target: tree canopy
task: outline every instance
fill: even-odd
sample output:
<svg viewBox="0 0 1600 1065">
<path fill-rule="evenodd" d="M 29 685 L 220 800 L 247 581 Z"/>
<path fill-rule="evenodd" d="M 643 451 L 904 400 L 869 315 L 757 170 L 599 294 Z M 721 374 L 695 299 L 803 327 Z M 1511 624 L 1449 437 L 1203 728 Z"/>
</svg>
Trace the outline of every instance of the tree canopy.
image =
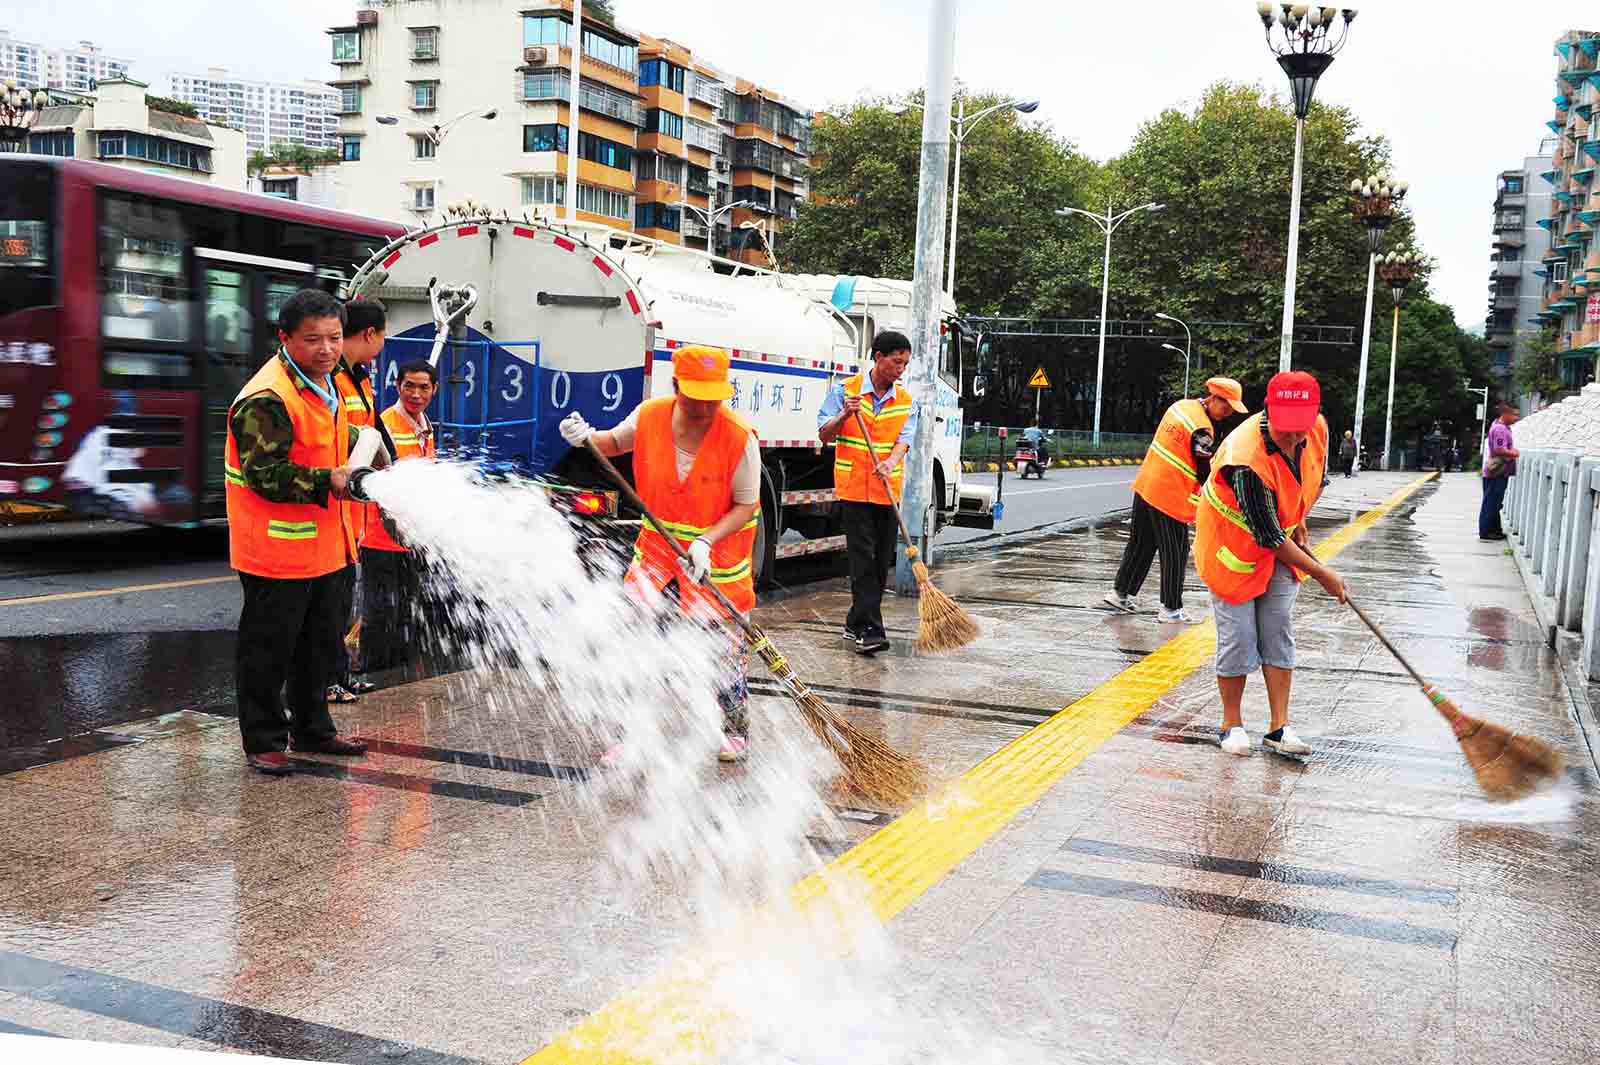
<svg viewBox="0 0 1600 1065">
<path fill-rule="evenodd" d="M 247 172 L 253 176 L 269 166 L 287 166 L 305 169 L 339 163 L 342 157 L 338 149 L 313 149 L 303 144 L 291 143 L 273 144 L 266 152 L 259 151 L 251 153 L 247 161 Z"/>
</svg>

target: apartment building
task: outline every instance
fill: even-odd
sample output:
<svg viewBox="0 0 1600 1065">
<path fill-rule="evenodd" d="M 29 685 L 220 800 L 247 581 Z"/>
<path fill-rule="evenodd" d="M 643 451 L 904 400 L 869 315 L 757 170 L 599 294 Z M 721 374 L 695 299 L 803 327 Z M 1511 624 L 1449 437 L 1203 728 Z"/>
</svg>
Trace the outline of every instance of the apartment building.
<svg viewBox="0 0 1600 1065">
<path fill-rule="evenodd" d="M 54 95 L 52 104 L 44 109 L 27 136 L 26 150 L 31 153 L 94 160 L 244 190 L 246 186 L 245 138 L 242 132 L 148 106 L 147 84 L 119 75 L 99 81 L 93 94 Z"/>
<path fill-rule="evenodd" d="M 1538 177 L 1550 168 L 1556 140 L 1552 137 L 1542 142 L 1539 154 L 1525 158 L 1520 168 L 1502 171 L 1497 179 L 1493 219 L 1493 246 L 1490 267 L 1488 312 L 1484 331 L 1492 353 L 1491 373 L 1502 380 L 1502 395 L 1511 392 L 1509 381 L 1533 327 L 1528 322 L 1542 310 L 1544 278 L 1540 255 L 1549 244 L 1538 220 L 1548 216 L 1551 200 L 1549 186 Z"/>
<path fill-rule="evenodd" d="M 0 79 L 12 79 L 22 86 L 64 90 L 80 93 L 91 92 L 99 81 L 128 74 L 131 64 L 129 60 L 108 56 L 90 41 L 81 41 L 74 47 L 54 47 L 41 43 L 16 39 L 7 30 L 0 30 Z"/>
<path fill-rule="evenodd" d="M 352 23 L 329 28 L 339 112 L 343 208 L 415 222 L 436 218 L 447 206 L 470 201 L 491 210 L 564 217 L 574 37 L 571 0 L 365 0 Z M 586 4 L 577 52 L 581 59 L 578 99 L 577 218 L 766 265 L 766 243 L 805 195 L 805 165 L 810 135 L 809 112 L 752 82 L 729 76 L 683 43 L 620 26 L 600 6 Z"/>
<path fill-rule="evenodd" d="M 202 73 L 176 72 L 169 74 L 170 97 L 195 106 L 203 118 L 244 131 L 248 152 L 263 152 L 276 144 L 296 144 L 323 151 L 339 147 L 337 110 L 341 94 L 319 81 L 278 82 L 243 79 L 231 76 L 226 68 L 212 67 Z"/>
<path fill-rule="evenodd" d="M 1547 125 L 1558 140 L 1549 166 L 1539 175 L 1551 188 L 1549 213 L 1535 221 L 1549 233 L 1549 249 L 1542 258 L 1543 300 L 1534 323 L 1556 333 L 1563 389 L 1576 389 L 1594 378 L 1595 357 L 1600 354 L 1600 248 L 1593 243 L 1595 222 L 1600 221 L 1600 185 L 1593 180 L 1600 160 L 1600 117 L 1594 113 L 1600 101 L 1600 31 L 1571 31 L 1556 41 L 1555 116 Z"/>
</svg>

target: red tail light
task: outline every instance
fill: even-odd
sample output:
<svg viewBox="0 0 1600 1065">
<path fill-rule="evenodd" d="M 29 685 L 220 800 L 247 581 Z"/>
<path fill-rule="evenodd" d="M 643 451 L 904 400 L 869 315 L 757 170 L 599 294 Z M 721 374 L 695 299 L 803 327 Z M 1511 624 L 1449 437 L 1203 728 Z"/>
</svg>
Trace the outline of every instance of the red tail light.
<svg viewBox="0 0 1600 1065">
<path fill-rule="evenodd" d="M 577 492 L 570 496 L 574 512 L 585 514 L 603 514 L 606 510 L 606 501 L 603 495 L 591 492 Z"/>
</svg>

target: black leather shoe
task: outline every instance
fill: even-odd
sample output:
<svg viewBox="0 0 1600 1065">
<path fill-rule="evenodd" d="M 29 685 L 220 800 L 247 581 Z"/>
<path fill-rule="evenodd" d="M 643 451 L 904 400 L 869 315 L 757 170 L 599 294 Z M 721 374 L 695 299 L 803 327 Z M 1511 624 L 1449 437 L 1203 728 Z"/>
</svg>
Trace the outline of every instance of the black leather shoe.
<svg viewBox="0 0 1600 1065">
<path fill-rule="evenodd" d="M 864 635 L 857 643 L 857 652 L 861 654 L 870 654 L 890 649 L 890 642 L 885 634 L 878 633 Z"/>
<path fill-rule="evenodd" d="M 313 753 L 340 756 L 363 756 L 368 753 L 368 746 L 366 742 L 358 740 L 353 741 L 335 737 L 324 741 L 305 745 L 295 743 L 292 748 L 298 753 Z"/>
</svg>

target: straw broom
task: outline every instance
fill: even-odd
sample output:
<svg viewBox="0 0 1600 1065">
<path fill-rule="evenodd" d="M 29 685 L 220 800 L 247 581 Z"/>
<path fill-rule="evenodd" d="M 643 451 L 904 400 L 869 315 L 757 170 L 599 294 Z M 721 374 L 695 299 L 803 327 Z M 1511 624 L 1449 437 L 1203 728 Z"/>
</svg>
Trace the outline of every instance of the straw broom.
<svg viewBox="0 0 1600 1065">
<path fill-rule="evenodd" d="M 1349 595 L 1347 590 L 1345 600 L 1365 624 L 1419 685 L 1438 711 L 1448 722 L 1481 788 L 1491 800 L 1505 802 L 1523 798 L 1557 780 L 1565 769 L 1562 755 L 1541 740 L 1513 732 L 1502 726 L 1467 715 L 1439 690 L 1419 674 L 1359 605 Z"/>
<path fill-rule="evenodd" d="M 806 686 L 763 630 L 741 614 L 715 585 L 707 582 L 701 586 L 713 594 L 725 612 L 724 628 L 731 622 L 739 628 L 750 645 L 796 705 L 809 729 L 826 745 L 844 771 L 850 786 L 875 801 L 896 806 L 907 803 L 925 790 L 926 768 L 882 741 L 862 731 Z M 591 440 L 587 447 L 605 473 L 671 547 L 681 560 L 688 561 L 688 553 L 647 507 L 631 485 Z"/>
<path fill-rule="evenodd" d="M 930 573 L 910 535 L 887 475 L 879 469 L 875 460 L 874 468 L 891 502 L 905 546 L 906 555 L 919 586 L 919 630 L 914 646 L 919 653 L 934 653 L 957 649 L 973 642 L 982 634 L 979 626 L 952 598 L 939 590 L 932 582 Z M 871 435 L 858 409 L 855 417 L 863 439 L 869 442 L 868 452 L 875 459 L 870 447 Z"/>
</svg>

